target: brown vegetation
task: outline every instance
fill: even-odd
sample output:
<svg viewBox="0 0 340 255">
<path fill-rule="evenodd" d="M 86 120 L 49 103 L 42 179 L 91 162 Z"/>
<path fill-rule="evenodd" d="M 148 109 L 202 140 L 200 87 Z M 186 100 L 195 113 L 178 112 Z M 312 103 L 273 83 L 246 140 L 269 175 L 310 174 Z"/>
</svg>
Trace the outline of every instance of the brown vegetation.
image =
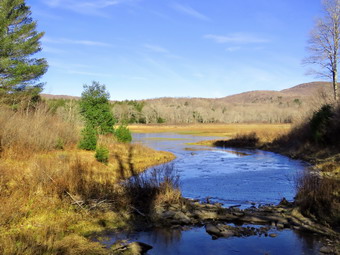
<svg viewBox="0 0 340 255">
<path fill-rule="evenodd" d="M 317 174 L 306 173 L 300 177 L 297 182 L 297 188 L 296 203 L 299 207 L 302 213 L 306 216 L 310 217 L 314 217 L 320 221 L 324 224 L 328 224 L 335 228 L 340 227 L 340 198 L 339 194 L 340 190 L 340 179 L 321 178 Z"/>
<path fill-rule="evenodd" d="M 63 120 L 47 111 L 45 107 L 41 106 L 34 111 L 21 113 L 12 111 L 6 108 L 0 108 L 0 142 L 1 146 L 0 171 L 0 254 L 106 254 L 110 252 L 97 243 L 92 243 L 86 237 L 92 233 L 110 229 L 116 229 L 133 223 L 134 211 L 131 206 L 131 195 L 126 187 L 120 185 L 121 181 L 143 171 L 148 167 L 166 162 L 174 158 L 173 154 L 165 152 L 157 152 L 139 145 L 120 144 L 115 142 L 112 137 L 101 137 L 99 143 L 106 146 L 110 152 L 108 164 L 103 164 L 95 160 L 94 152 L 82 151 L 78 150 L 76 145 L 78 140 L 79 131 L 78 126 Z M 164 192 L 158 191 L 157 195 L 167 194 L 164 188 Z"/>
<path fill-rule="evenodd" d="M 317 108 L 322 104 L 329 102 L 331 100 L 330 91 L 332 91 L 331 84 L 326 82 L 313 82 L 300 85 L 280 91 L 252 91 L 220 98 L 213 99 L 203 98 L 163 98 L 131 101 L 113 102 L 113 110 L 116 118 L 120 121 L 127 121 L 130 123 L 140 123 L 145 124 L 156 123 L 179 124 L 206 123 L 288 123 L 297 122 L 307 114 Z M 45 98 L 52 102 L 57 102 L 64 99 L 76 102 L 76 97 L 45 95 L 41 95 Z M 68 108 L 63 105 L 56 108 Z"/>
</svg>

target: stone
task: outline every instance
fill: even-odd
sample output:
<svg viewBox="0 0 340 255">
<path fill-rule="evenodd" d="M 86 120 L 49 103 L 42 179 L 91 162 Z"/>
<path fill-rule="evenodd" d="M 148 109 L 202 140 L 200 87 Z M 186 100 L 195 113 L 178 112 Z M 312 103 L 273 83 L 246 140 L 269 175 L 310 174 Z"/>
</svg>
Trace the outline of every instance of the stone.
<svg viewBox="0 0 340 255">
<path fill-rule="evenodd" d="M 186 215 L 182 212 L 176 212 L 173 217 L 176 220 L 182 224 L 189 224 L 191 223 L 191 219 Z"/>
<path fill-rule="evenodd" d="M 217 236 L 218 237 L 222 236 L 221 233 L 221 231 L 217 226 L 210 223 L 206 224 L 205 228 L 207 233 L 213 236 Z"/>
<path fill-rule="evenodd" d="M 322 246 L 319 250 L 319 252 L 326 254 L 330 254 L 334 252 L 333 251 L 331 247 L 327 246 Z"/>
<path fill-rule="evenodd" d="M 278 228 L 276 229 L 284 229 L 284 224 L 280 223 L 277 223 L 276 227 Z"/>
<path fill-rule="evenodd" d="M 277 234 L 273 233 L 269 234 L 269 236 L 273 238 L 277 237 Z"/>
</svg>

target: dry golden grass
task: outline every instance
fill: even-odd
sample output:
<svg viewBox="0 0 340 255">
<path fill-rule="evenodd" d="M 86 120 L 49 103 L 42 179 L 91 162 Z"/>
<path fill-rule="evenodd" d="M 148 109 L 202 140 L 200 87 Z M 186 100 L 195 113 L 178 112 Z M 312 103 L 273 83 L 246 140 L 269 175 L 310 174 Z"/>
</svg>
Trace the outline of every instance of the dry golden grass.
<svg viewBox="0 0 340 255">
<path fill-rule="evenodd" d="M 0 173 L 0 254 L 110 254 L 107 250 L 97 243 L 93 243 L 84 237 L 92 233 L 127 226 L 131 218 L 130 209 L 126 206 L 129 202 L 125 192 L 119 184 L 121 180 L 144 171 L 148 167 L 170 161 L 175 157 L 169 152 L 158 152 L 140 145 L 120 144 L 115 142 L 112 137 L 101 137 L 99 143 L 107 147 L 110 152 L 108 165 L 97 162 L 94 156 L 95 152 L 77 150 L 78 129 L 41 109 L 33 113 L 23 114 L 11 112 L 7 109 L 0 109 L 0 140 L 1 144 Z"/>
<path fill-rule="evenodd" d="M 148 133 L 169 132 L 173 132 L 183 134 L 189 134 L 203 136 L 227 137 L 229 138 L 237 136 L 235 135 L 240 135 L 252 133 L 256 133 L 259 138 L 261 142 L 270 142 L 279 136 L 287 133 L 291 130 L 292 124 L 264 124 L 260 123 L 258 124 L 202 124 L 180 125 L 130 125 L 129 128 L 132 132 L 139 133 Z"/>
</svg>

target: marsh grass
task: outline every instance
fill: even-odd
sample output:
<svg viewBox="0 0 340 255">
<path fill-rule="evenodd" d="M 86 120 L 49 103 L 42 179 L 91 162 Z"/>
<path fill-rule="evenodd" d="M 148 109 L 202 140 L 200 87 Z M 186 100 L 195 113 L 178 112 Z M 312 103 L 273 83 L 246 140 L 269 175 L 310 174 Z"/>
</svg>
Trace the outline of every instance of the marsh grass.
<svg viewBox="0 0 340 255">
<path fill-rule="evenodd" d="M 166 164 L 159 167 L 154 168 L 142 174 L 133 176 L 124 183 L 124 187 L 128 195 L 126 197 L 131 197 L 131 204 L 140 211 L 146 214 L 150 213 L 156 206 L 166 203 L 178 203 L 182 198 L 181 193 L 179 187 L 179 176 L 176 171 L 173 164 Z"/>
<path fill-rule="evenodd" d="M 202 136 L 211 136 L 226 137 L 228 138 L 236 136 L 238 134 L 247 134 L 255 132 L 258 136 L 263 142 L 269 142 L 281 135 L 286 134 L 291 129 L 292 125 L 290 124 L 269 124 L 255 123 L 253 124 L 192 124 L 184 125 L 186 124 L 178 125 L 130 125 L 129 127 L 132 132 L 139 133 L 151 133 L 168 132 L 172 132 L 182 134 L 188 134 Z"/>
<path fill-rule="evenodd" d="M 77 145 L 80 129 L 76 126 L 57 117 L 42 106 L 33 112 L 20 113 L 4 108 L 0 109 L 0 142 L 1 146 L 0 173 L 0 254 L 109 254 L 108 250 L 86 238 L 92 233 L 126 227 L 133 223 L 131 219 L 131 210 L 128 205 L 131 197 L 124 187 L 120 185 L 121 181 L 143 171 L 150 166 L 167 162 L 175 157 L 171 153 L 163 152 L 158 152 L 140 145 L 118 143 L 110 136 L 100 137 L 98 142 L 109 150 L 109 160 L 107 165 L 97 162 L 94 156 L 94 152 L 78 150 Z"/>
<path fill-rule="evenodd" d="M 335 228 L 340 227 L 340 199 L 339 195 L 340 189 L 340 180 L 321 177 L 314 173 L 304 173 L 298 178 L 297 183 L 297 188 L 296 203 L 299 207 L 302 213 L 306 216 L 312 216 L 316 218 L 323 223 L 328 224 Z"/>
<path fill-rule="evenodd" d="M 0 108 L 0 128 L 1 149 L 0 151 L 3 157 L 19 157 L 17 158 L 30 157 L 34 153 L 51 151 L 51 150 L 70 147 L 78 141 L 78 134 L 73 124 L 63 121 L 59 118 L 49 113 L 48 107 L 42 106 L 38 107 L 36 111 L 27 113 L 14 112 L 4 107 Z"/>
</svg>

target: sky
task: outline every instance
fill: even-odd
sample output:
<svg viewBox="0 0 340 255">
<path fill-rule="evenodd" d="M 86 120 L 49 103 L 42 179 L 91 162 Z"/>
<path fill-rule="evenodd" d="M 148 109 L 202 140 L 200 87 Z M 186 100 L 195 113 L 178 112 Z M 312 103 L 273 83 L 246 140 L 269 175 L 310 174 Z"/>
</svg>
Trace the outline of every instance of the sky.
<svg viewBox="0 0 340 255">
<path fill-rule="evenodd" d="M 37 56 L 46 58 L 50 68 L 41 80 L 46 83 L 44 93 L 63 95 L 80 96 L 84 85 L 96 81 L 106 85 L 112 100 L 141 99 L 164 97 L 197 97 L 216 98 L 252 90 L 279 90 L 316 80 L 314 76 L 307 76 L 308 67 L 302 65 L 302 59 L 308 55 L 306 49 L 308 37 L 316 18 L 322 15 L 320 0 L 93 0 L 26 0 L 27 5 L 31 6 L 32 18 L 38 22 L 37 30 L 46 32 L 41 42 L 43 50 Z"/>
</svg>

